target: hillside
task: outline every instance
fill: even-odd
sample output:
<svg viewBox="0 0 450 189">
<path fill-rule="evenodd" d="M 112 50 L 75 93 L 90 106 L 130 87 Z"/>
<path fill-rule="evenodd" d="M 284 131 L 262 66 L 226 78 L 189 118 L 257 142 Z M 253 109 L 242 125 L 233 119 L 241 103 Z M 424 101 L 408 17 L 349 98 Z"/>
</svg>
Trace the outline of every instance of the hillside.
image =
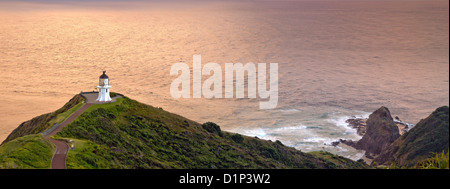
<svg viewBox="0 0 450 189">
<path fill-rule="evenodd" d="M 440 153 L 444 151 L 448 152 L 449 144 L 449 106 L 444 106 L 439 108 L 438 108 L 430 115 L 426 118 L 422 120 L 414 127 L 395 141 L 374 160 L 379 164 L 389 164 L 393 162 L 398 165 L 403 165 L 412 166 L 417 162 L 433 156 L 433 153 Z"/>
<path fill-rule="evenodd" d="M 53 155 L 54 151 L 54 146 L 48 141 L 44 139 L 42 135 L 33 135 L 35 134 L 17 138 L 11 141 L 0 146 L 0 168 L 26 169 L 36 168 L 39 169 L 45 169 L 50 168 L 51 159 Z"/>
<path fill-rule="evenodd" d="M 77 107 L 81 107 L 80 105 L 84 102 L 84 98 L 78 94 L 71 99 L 62 107 L 54 112 L 49 113 L 38 116 L 30 120 L 24 122 L 11 132 L 8 136 L 2 143 L 3 144 L 22 136 L 33 134 L 37 134 L 42 132 L 48 129 L 53 126 L 53 124 L 61 122 L 68 116 L 75 111 Z"/>
<path fill-rule="evenodd" d="M 123 97 L 113 103 L 92 105 L 72 123 L 62 129 L 55 137 L 71 141 L 75 148 L 69 151 L 67 162 L 67 168 L 85 168 L 89 169 L 104 168 L 123 168 L 127 169 L 146 168 L 320 168 L 324 169 L 335 168 L 367 168 L 366 164 L 345 158 L 325 152 L 304 153 L 291 147 L 284 146 L 280 141 L 273 142 L 222 131 L 218 125 L 210 122 L 201 124 L 172 113 Z M 55 118 L 62 114 L 67 114 L 83 102 L 76 95 L 65 107 L 63 113 L 52 115 L 45 114 L 34 119 L 39 120 L 25 122 L 8 137 L 8 141 L 3 143 L 0 148 L 10 145 L 14 138 L 21 140 L 31 134 L 40 132 L 51 126 L 50 122 L 56 122 Z M 40 141 L 41 135 L 33 135 L 37 137 L 30 142 Z M 0 157 L 0 163 L 6 158 L 12 159 L 21 157 Z M 52 146 L 41 145 L 48 150 L 52 151 Z M 20 146 L 16 150 L 21 150 Z"/>
</svg>

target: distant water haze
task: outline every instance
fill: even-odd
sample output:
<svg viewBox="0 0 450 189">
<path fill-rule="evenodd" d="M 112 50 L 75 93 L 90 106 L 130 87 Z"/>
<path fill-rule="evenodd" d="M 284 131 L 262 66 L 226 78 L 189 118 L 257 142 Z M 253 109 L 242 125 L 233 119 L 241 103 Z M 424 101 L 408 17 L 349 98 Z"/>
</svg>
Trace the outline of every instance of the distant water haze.
<svg viewBox="0 0 450 189">
<path fill-rule="evenodd" d="M 449 105 L 449 1 L 388 1 L 343 1 L 249 2 L 201 1 L 193 3 L 181 3 L 102 1 L 77 3 L 72 1 L 63 2 L 49 1 L 37 3 L 29 1 L 14 2 L 0 1 L 0 142 L 21 123 L 34 117 L 58 109 L 74 95 L 82 91 L 92 91 L 98 83 L 98 78 L 104 69 L 110 78 L 111 90 L 124 94 L 133 99 L 170 111 L 199 122 L 214 121 L 225 130 L 266 139 L 277 140 L 303 151 L 325 150 L 355 159 L 360 158 L 363 152 L 327 145 L 340 138 L 356 140 L 360 138 L 344 121 L 351 116 L 365 117 L 381 106 L 387 106 L 393 115 L 408 123 L 416 123 L 441 105 Z M 259 110 L 258 106 L 261 99 L 174 99 L 170 94 L 170 84 L 175 77 L 170 75 L 170 66 L 178 62 L 185 62 L 191 66 L 193 54 L 202 54 L 202 65 L 211 62 L 220 64 L 231 63 L 279 63 L 279 98 L 277 108 L 272 110 Z"/>
</svg>

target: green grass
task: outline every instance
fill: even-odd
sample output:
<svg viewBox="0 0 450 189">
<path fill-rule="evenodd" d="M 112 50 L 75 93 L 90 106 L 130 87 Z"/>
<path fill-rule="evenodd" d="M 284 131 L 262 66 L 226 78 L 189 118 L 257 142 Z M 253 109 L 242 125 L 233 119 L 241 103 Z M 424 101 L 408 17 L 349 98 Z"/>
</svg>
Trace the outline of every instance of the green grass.
<svg viewBox="0 0 450 189">
<path fill-rule="evenodd" d="M 5 144 L 0 146 L 0 168 L 5 169 L 46 169 L 50 168 L 51 164 L 51 159 L 54 153 L 55 147 L 52 143 L 43 138 L 43 136 L 39 134 L 34 134 L 17 138 Z"/>
<path fill-rule="evenodd" d="M 74 107 L 79 106 L 84 102 L 84 98 L 78 94 L 71 99 L 61 108 L 53 112 L 34 117 L 33 119 L 24 122 L 11 132 L 8 136 L 2 143 L 3 144 L 20 137 L 32 134 L 37 134 L 42 132 L 52 127 L 54 123 L 63 120 L 72 113 L 65 113 L 68 111 L 76 111 Z"/>
<path fill-rule="evenodd" d="M 61 123 L 85 104 L 84 101 L 82 102 L 77 104 L 71 108 L 64 112 L 59 114 L 53 119 L 49 121 L 49 125 L 54 125 L 56 123 Z"/>
<path fill-rule="evenodd" d="M 420 161 L 419 161 L 413 166 L 409 166 L 408 164 L 404 165 L 400 165 L 393 162 L 388 166 L 384 165 L 375 166 L 376 168 L 381 169 L 449 169 L 449 155 L 448 148 L 446 153 L 445 150 L 440 153 L 436 153 L 432 152 L 433 156 L 424 160 Z"/>
<path fill-rule="evenodd" d="M 115 102 L 100 104 L 94 104 L 89 107 L 84 113 L 88 113 L 93 111 L 99 108 L 111 109 L 112 108 L 118 106 L 124 106 L 123 101 L 126 99 L 122 98 L 117 98 Z"/>
<path fill-rule="evenodd" d="M 60 138 L 69 141 L 71 141 L 69 145 L 71 147 L 67 156 L 66 165 L 68 169 L 88 169 L 111 168 L 119 168 L 112 165 L 104 164 L 109 162 L 109 160 L 104 158 L 106 157 L 102 154 L 107 154 L 108 148 L 94 143 L 92 141 L 69 138 Z M 73 149 L 72 147 L 73 144 Z"/>
<path fill-rule="evenodd" d="M 357 168 L 367 168 L 367 165 L 361 160 L 356 162 L 338 155 L 333 154 L 328 152 L 320 151 L 316 151 L 314 152 L 309 152 L 309 154 L 312 154 L 325 160 L 326 164 L 330 169 L 335 168 L 344 168 L 348 167 Z"/>
<path fill-rule="evenodd" d="M 423 161 L 418 163 L 416 166 L 418 167 L 416 168 L 427 169 L 449 169 L 449 152 L 447 148 L 447 152 L 446 154 L 444 150 L 442 153 L 434 153 L 434 156 Z"/>
</svg>

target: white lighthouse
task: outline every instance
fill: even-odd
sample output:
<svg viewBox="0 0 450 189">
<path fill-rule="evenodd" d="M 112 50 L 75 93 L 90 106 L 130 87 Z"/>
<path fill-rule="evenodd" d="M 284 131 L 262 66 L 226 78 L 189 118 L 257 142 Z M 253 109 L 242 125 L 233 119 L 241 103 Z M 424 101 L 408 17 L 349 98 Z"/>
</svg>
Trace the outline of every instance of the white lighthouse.
<svg viewBox="0 0 450 189">
<path fill-rule="evenodd" d="M 99 84 L 97 87 L 99 91 L 97 101 L 104 102 L 111 101 L 110 92 L 110 90 L 108 90 L 112 87 L 109 84 L 109 77 L 104 73 L 107 71 L 103 71 L 103 73 L 99 78 Z"/>
</svg>

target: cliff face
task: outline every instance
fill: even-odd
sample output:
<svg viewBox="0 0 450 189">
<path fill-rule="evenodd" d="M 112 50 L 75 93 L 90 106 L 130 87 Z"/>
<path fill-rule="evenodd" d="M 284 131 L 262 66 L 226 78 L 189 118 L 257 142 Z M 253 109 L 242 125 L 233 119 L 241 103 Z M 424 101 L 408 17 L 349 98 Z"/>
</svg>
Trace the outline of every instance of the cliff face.
<svg viewBox="0 0 450 189">
<path fill-rule="evenodd" d="M 362 139 L 357 142 L 354 146 L 358 149 L 362 149 L 370 153 L 375 154 L 379 154 L 383 151 L 388 148 L 390 144 L 400 137 L 398 128 L 392 118 L 389 110 L 385 107 L 381 107 L 370 115 L 366 123 L 367 125 L 366 132 Z"/>
<path fill-rule="evenodd" d="M 416 162 L 432 156 L 432 152 L 439 153 L 443 151 L 448 151 L 449 147 L 449 106 L 444 106 L 437 109 L 430 115 L 426 118 L 422 120 L 414 127 L 399 138 L 379 155 L 374 161 L 380 164 L 390 164 L 392 161 L 398 165 L 408 165 L 410 166 Z"/>
</svg>

